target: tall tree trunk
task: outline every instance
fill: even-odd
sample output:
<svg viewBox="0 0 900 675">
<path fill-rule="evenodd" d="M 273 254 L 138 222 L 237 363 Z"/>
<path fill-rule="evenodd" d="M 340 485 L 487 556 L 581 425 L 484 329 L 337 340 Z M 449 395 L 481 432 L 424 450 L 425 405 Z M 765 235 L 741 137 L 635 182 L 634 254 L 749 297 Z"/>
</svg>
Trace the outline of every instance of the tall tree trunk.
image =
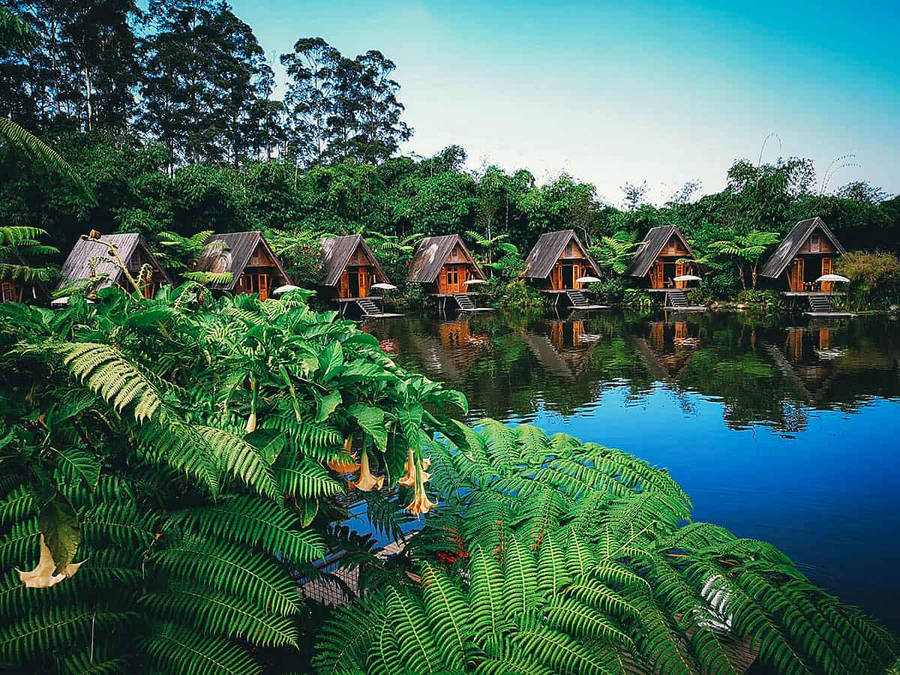
<svg viewBox="0 0 900 675">
<path fill-rule="evenodd" d="M 86 126 L 88 132 L 92 132 L 92 117 L 93 113 L 92 102 L 92 84 L 89 67 L 86 65 L 83 70 L 85 83 L 86 113 L 87 113 Z"/>
</svg>

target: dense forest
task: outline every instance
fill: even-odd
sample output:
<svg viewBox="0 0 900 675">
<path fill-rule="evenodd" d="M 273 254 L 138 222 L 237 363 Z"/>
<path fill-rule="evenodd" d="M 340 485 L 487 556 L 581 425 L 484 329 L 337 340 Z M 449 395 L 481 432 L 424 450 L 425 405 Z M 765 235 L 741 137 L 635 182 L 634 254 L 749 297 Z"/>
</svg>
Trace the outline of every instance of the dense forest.
<svg viewBox="0 0 900 675">
<path fill-rule="evenodd" d="M 885 671 L 900 655 L 897 636 L 819 587 L 776 547 L 691 518 L 691 499 L 668 473 L 624 452 L 524 424 L 513 428 L 488 418 L 467 426 L 468 402 L 462 394 L 399 366 L 356 324 L 308 307 L 311 292 L 300 288 L 263 302 L 257 295 L 217 296 L 197 280 L 162 287 L 151 299 L 111 252 L 129 284 L 73 295 L 58 309 L 14 302 L 0 303 L 0 667 L 12 673 L 220 672 L 741 673 L 755 661 L 763 671 L 856 673 Z M 61 252 L 89 230 L 138 230 L 172 257 L 195 248 L 194 233 L 261 228 L 299 272 L 309 275 L 318 235 L 365 230 L 400 264 L 414 234 L 466 230 L 487 257 L 498 248 L 497 270 L 515 271 L 520 254 L 542 230 L 575 226 L 616 270 L 633 237 L 652 224 L 676 221 L 698 242 L 784 228 L 812 211 L 830 220 L 853 247 L 885 248 L 896 239 L 896 205 L 868 185 L 851 185 L 839 197 L 815 194 L 810 162 L 791 159 L 768 165 L 736 162 L 724 192 L 694 201 L 692 184 L 662 208 L 643 203 L 643 186 L 626 185 L 626 209 L 602 203 L 593 187 L 564 176 L 540 186 L 528 171 L 466 170 L 459 146 L 427 159 L 396 156 L 409 134 L 389 60 L 377 50 L 346 58 L 322 40 L 301 38 L 282 60 L 291 78 L 283 101 L 273 100 L 272 70 L 251 30 L 220 1 L 152 0 L 146 13 L 127 0 L 0 3 L 0 149 L 2 156 L 0 247 L 0 269 L 20 267 L 22 247 L 42 258 L 55 254 L 36 240 L 42 227 Z M 363 513 L 366 527 L 354 532 L 351 517 Z M 741 270 L 721 268 L 726 286 Z"/>
<path fill-rule="evenodd" d="M 363 232 L 413 244 L 416 235 L 462 233 L 489 260 L 503 240 L 524 256 L 542 231 L 573 227 L 610 269 L 652 225 L 677 225 L 704 259 L 713 261 L 705 291 L 713 297 L 733 297 L 743 286 L 739 269 L 720 253 L 724 243 L 757 232 L 785 233 L 800 219 L 820 215 L 849 249 L 896 252 L 900 238 L 900 199 L 862 181 L 836 187 L 841 158 L 818 177 L 812 162 L 795 156 L 766 163 L 737 159 L 729 169 L 724 190 L 699 197 L 702 186 L 690 180 L 663 204 L 646 203 L 647 183 L 624 181 L 618 207 L 597 194 L 595 187 L 563 173 L 542 183 L 525 168 L 513 171 L 490 165 L 467 170 L 465 148 L 452 145 L 430 158 L 397 154 L 402 143 L 411 138 L 391 60 L 375 49 L 354 57 L 345 56 L 321 38 L 299 38 L 291 52 L 279 56 L 289 79 L 281 101 L 276 99 L 273 67 L 251 29 L 219 1 L 153 0 L 145 13 L 129 0 L 77 3 L 53 1 L 11 3 L 29 22 L 38 38 L 0 52 L 0 113 L 52 143 L 88 188 L 7 156 L 0 167 L 0 202 L 5 224 L 44 227 L 62 256 L 85 231 L 140 231 L 155 246 L 161 231 L 188 236 L 203 231 L 264 230 L 304 284 L 314 283 L 315 242 L 320 235 Z M 397 245 L 385 248 L 389 261 L 402 274 Z"/>
</svg>

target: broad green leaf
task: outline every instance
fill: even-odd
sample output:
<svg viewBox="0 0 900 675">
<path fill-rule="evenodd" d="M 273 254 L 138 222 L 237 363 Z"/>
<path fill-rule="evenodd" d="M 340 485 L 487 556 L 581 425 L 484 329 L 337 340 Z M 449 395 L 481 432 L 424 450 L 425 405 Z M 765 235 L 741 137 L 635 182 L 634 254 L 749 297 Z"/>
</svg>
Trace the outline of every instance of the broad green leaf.
<svg viewBox="0 0 900 675">
<path fill-rule="evenodd" d="M 356 420 L 359 425 L 374 441 L 377 448 L 383 452 L 387 449 L 387 430 L 385 424 L 385 414 L 383 410 L 362 404 L 355 404 L 349 408 L 348 413 Z"/>
<path fill-rule="evenodd" d="M 58 494 L 46 504 L 41 510 L 38 517 L 39 526 L 56 565 L 54 574 L 59 574 L 74 558 L 82 536 L 81 528 L 76 512 L 70 503 Z"/>
<path fill-rule="evenodd" d="M 318 402 L 317 414 L 315 420 L 316 423 L 322 422 L 326 420 L 342 402 L 342 397 L 340 391 L 335 391 L 320 399 Z"/>
</svg>

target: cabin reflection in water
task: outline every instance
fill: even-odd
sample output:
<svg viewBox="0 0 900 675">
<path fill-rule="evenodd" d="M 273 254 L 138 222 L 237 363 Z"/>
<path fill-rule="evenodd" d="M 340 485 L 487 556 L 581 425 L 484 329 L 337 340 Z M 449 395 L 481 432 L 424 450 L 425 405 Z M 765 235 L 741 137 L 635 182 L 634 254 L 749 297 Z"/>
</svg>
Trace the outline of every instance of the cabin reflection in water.
<svg viewBox="0 0 900 675">
<path fill-rule="evenodd" d="M 649 326 L 648 339 L 636 338 L 634 344 L 639 357 L 653 377 L 661 381 L 670 381 L 677 380 L 688 366 L 693 357 L 693 350 L 701 345 L 699 338 L 691 334 L 691 325 L 686 321 L 652 321 Z"/>
<path fill-rule="evenodd" d="M 797 392 L 809 401 L 825 400 L 833 379 L 836 373 L 835 361 L 844 355 L 844 350 L 833 345 L 833 329 L 829 327 L 807 326 L 792 326 L 785 329 L 785 339 L 782 349 L 770 348 L 769 352 L 776 364 Z"/>
</svg>

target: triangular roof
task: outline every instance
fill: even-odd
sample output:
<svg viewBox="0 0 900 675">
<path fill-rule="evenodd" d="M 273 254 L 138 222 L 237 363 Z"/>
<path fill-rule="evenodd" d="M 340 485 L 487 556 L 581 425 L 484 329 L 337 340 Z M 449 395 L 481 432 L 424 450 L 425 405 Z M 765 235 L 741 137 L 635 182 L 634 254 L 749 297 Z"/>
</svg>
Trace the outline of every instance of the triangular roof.
<svg viewBox="0 0 900 675">
<path fill-rule="evenodd" d="M 287 285 L 291 282 L 280 261 L 262 235 L 260 231 L 249 231 L 232 233 L 214 234 L 207 238 L 204 249 L 199 256 L 192 271 L 208 272 L 213 273 L 230 271 L 233 276 L 229 283 L 209 284 L 212 290 L 231 291 L 235 288 L 254 251 L 261 244 L 284 278 Z M 225 246 L 211 245 L 220 241 Z"/>
<path fill-rule="evenodd" d="M 594 272 L 599 277 L 600 271 L 596 263 L 590 256 L 573 229 L 542 233 L 526 259 L 524 277 L 535 279 L 544 279 L 548 277 L 556 263 L 565 250 L 566 246 L 573 240 L 577 243 Z"/>
<path fill-rule="evenodd" d="M 135 252 L 140 249 L 150 262 L 162 275 L 167 283 L 171 283 L 171 279 L 141 238 L 137 233 L 101 235 L 102 241 L 85 237 L 78 240 L 62 266 L 59 287 L 75 281 L 92 278 L 90 260 L 104 257 L 93 266 L 97 276 L 107 276 L 107 280 L 101 283 L 99 287 L 111 286 L 119 282 L 123 270 L 111 260 L 106 242 L 115 245 L 119 255 L 127 267 Z"/>
<path fill-rule="evenodd" d="M 673 235 L 677 236 L 685 247 L 689 255 L 693 258 L 693 251 L 685 238 L 676 226 L 658 226 L 650 229 L 639 247 L 626 272 L 627 276 L 641 277 L 646 276 L 654 262 Z"/>
<path fill-rule="evenodd" d="M 346 236 L 326 238 L 321 239 L 321 252 L 325 273 L 324 286 L 334 286 L 338 284 L 339 280 L 351 257 L 358 247 L 361 247 L 375 269 L 377 281 L 383 283 L 390 283 L 379 262 L 361 234 Z"/>
<path fill-rule="evenodd" d="M 781 242 L 763 266 L 759 275 L 770 278 L 776 278 L 781 275 L 793 259 L 799 250 L 817 228 L 828 238 L 840 254 L 846 253 L 845 249 L 825 223 L 820 217 L 816 217 L 799 221 L 795 226 Z"/>
<path fill-rule="evenodd" d="M 437 278 L 443 265 L 457 244 L 459 244 L 467 261 L 473 266 L 477 277 L 482 279 L 486 278 L 460 236 L 456 234 L 449 235 L 428 237 L 421 241 L 410 264 L 408 281 L 416 283 L 433 283 Z"/>
</svg>

